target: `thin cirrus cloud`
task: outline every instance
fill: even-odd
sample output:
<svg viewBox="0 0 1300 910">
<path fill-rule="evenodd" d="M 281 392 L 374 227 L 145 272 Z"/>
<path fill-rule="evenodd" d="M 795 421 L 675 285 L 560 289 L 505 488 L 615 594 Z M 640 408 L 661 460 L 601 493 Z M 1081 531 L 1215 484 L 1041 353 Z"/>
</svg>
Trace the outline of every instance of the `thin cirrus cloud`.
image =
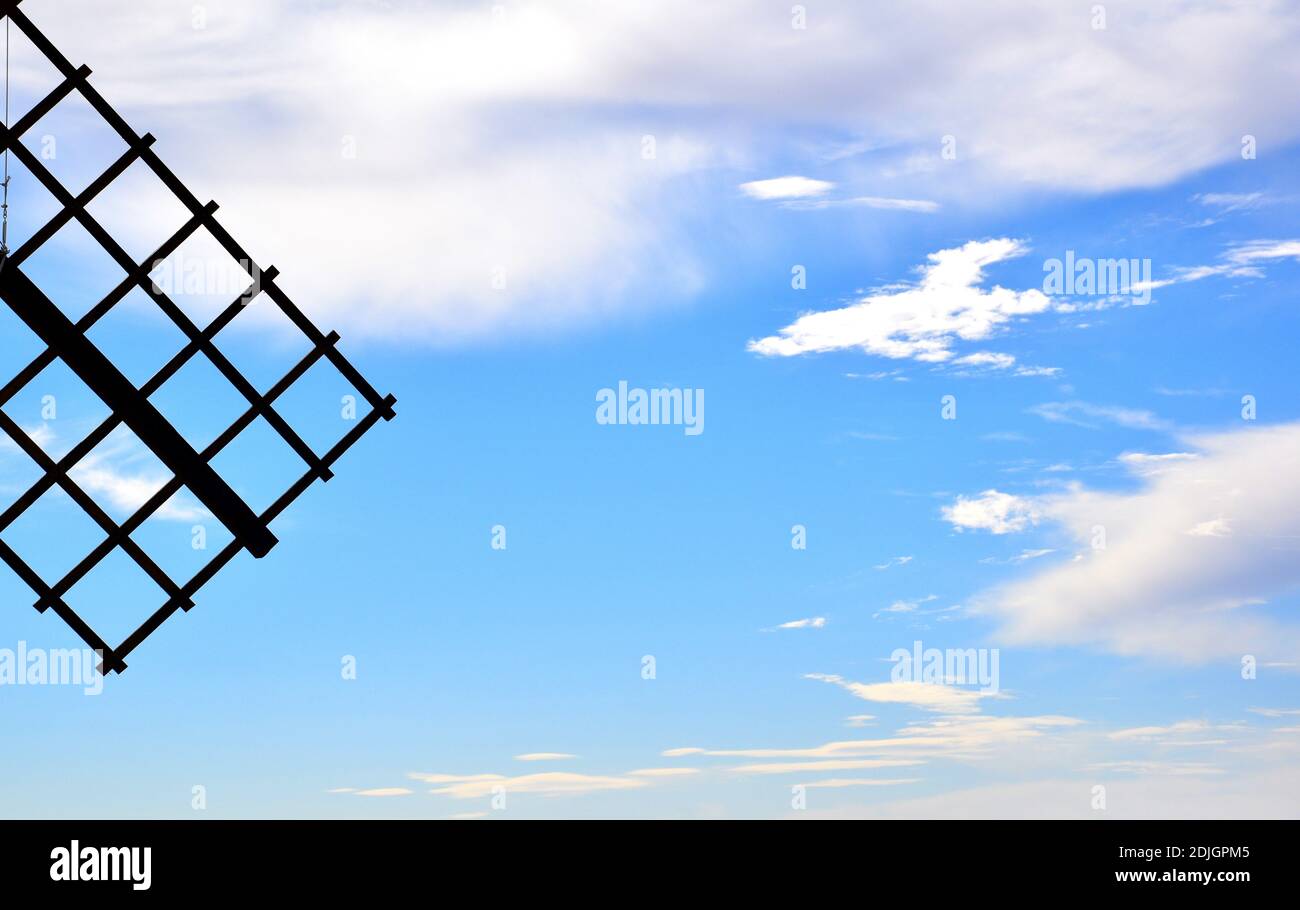
<svg viewBox="0 0 1300 910">
<path fill-rule="evenodd" d="M 1218 262 L 1194 266 L 1185 266 L 1173 268 L 1171 277 L 1147 282 L 1140 282 L 1134 285 L 1134 291 L 1152 290 L 1214 277 L 1256 278 L 1263 277 L 1264 273 L 1262 266 L 1271 262 L 1291 260 L 1300 262 L 1300 239 L 1280 240 L 1258 239 L 1232 244 L 1222 254 Z"/>
<path fill-rule="evenodd" d="M 891 557 L 885 563 L 873 565 L 873 568 L 880 571 L 887 570 L 891 568 L 905 566 L 914 558 L 910 555 Z"/>
<path fill-rule="evenodd" d="M 823 198 L 792 200 L 784 204 L 786 208 L 812 210 L 836 208 L 865 208 L 888 211 L 896 211 L 929 214 L 937 212 L 940 208 L 940 203 L 928 200 L 872 196 L 857 196 L 853 197 L 828 199 Z"/>
<path fill-rule="evenodd" d="M 827 625 L 827 621 L 826 617 L 811 617 L 782 623 L 774 628 L 780 630 L 811 629 L 822 629 Z"/>
<path fill-rule="evenodd" d="M 1265 194 L 1261 192 L 1252 192 L 1248 193 L 1203 193 L 1195 194 L 1191 199 L 1202 205 L 1218 209 L 1221 213 L 1225 213 L 1253 209 L 1265 204 Z"/>
<path fill-rule="evenodd" d="M 569 772 L 546 772 L 512 776 L 494 773 L 483 773 L 463 775 L 443 773 L 410 773 L 408 778 L 435 786 L 428 791 L 433 794 L 458 799 L 481 798 L 503 790 L 513 793 L 528 793 L 551 797 L 574 796 L 605 791 L 636 790 L 696 774 L 698 769 L 684 767 L 662 768 L 642 768 L 615 775 L 597 775 Z"/>
<path fill-rule="evenodd" d="M 1008 237 L 970 243 L 930 254 L 919 283 L 875 292 L 846 307 L 803 315 L 774 335 L 749 342 L 748 349 L 763 356 L 785 357 L 852 349 L 891 359 L 908 359 L 941 364 L 956 357 L 953 347 L 958 343 L 984 340 L 1013 320 L 1047 311 L 1052 303 L 1040 289 L 1016 291 L 996 286 L 990 289 L 982 287 L 985 267 L 1024 255 L 1028 250 L 1023 242 Z"/>
<path fill-rule="evenodd" d="M 732 772 L 739 774 L 782 774 L 907 767 L 923 764 L 920 760 L 898 759 L 826 759 L 825 760 L 798 762 L 767 762 L 742 765 L 731 768 Z"/>
<path fill-rule="evenodd" d="M 921 778 L 874 779 L 868 778 L 832 778 L 805 783 L 801 786 L 812 789 L 827 788 L 835 789 L 853 787 L 896 786 L 921 782 Z"/>
<path fill-rule="evenodd" d="M 1001 623 L 1000 639 L 1012 645 L 1096 645 L 1117 653 L 1176 661 L 1236 660 L 1248 653 L 1263 661 L 1288 661 L 1300 648 L 1300 628 L 1295 621 L 1265 607 L 1300 587 L 1300 561 L 1295 560 L 1294 541 L 1300 538 L 1300 475 L 1292 469 L 1300 444 L 1300 422 L 1217 433 L 1183 440 L 1191 451 L 1160 459 L 1127 457 L 1140 486 L 1130 491 L 1096 491 L 1078 486 L 1062 493 L 1026 498 L 989 491 L 973 499 L 960 499 L 942 513 L 955 527 L 997 533 L 1027 532 L 1038 523 L 1075 540 L 1077 556 L 983 593 L 972 606 Z"/>
<path fill-rule="evenodd" d="M 545 761 L 554 761 L 574 759 L 579 757 L 570 753 L 547 752 L 537 752 L 535 753 L 526 753 L 513 756 L 516 761 L 530 762 Z"/>
<path fill-rule="evenodd" d="M 1082 719 L 1060 715 L 1044 715 L 1021 717 L 1006 717 L 972 714 L 941 716 L 902 727 L 892 736 L 873 739 L 834 741 L 811 747 L 767 747 L 732 749 L 713 749 L 697 747 L 676 748 L 663 751 L 663 757 L 835 760 L 882 757 L 913 761 L 937 758 L 980 759 L 1005 749 L 1023 746 L 1053 734 L 1069 731 L 1085 724 Z"/>
<path fill-rule="evenodd" d="M 933 712 L 952 714 L 976 713 L 980 710 L 979 703 L 984 698 L 997 697 L 996 693 L 975 689 L 967 689 L 945 684 L 913 681 L 895 681 L 876 683 L 855 682 L 833 674 L 806 674 L 806 678 L 836 685 L 858 698 L 877 703 L 902 704 Z"/>
<path fill-rule="evenodd" d="M 636 777 L 661 778 L 690 776 L 700 773 L 699 769 L 679 767 L 663 767 L 657 768 L 638 769 L 627 772 L 627 776 Z"/>
<path fill-rule="evenodd" d="M 442 784 L 429 791 L 436 795 L 443 795 L 458 799 L 469 799 L 489 796 L 503 788 L 510 793 L 530 793 L 550 796 L 583 794 L 602 791 L 638 789 L 649 785 L 649 780 L 644 777 L 590 775 L 565 772 L 547 772 L 512 777 L 501 775 L 476 775 L 440 782 L 440 775 L 426 775 L 418 776 L 430 782 Z"/>
<path fill-rule="evenodd" d="M 1165 431 L 1173 428 L 1170 422 L 1146 410 L 1115 406 L 1097 405 L 1082 401 L 1045 402 L 1030 408 L 1028 412 L 1050 422 L 1068 424 L 1095 430 L 1100 424 L 1109 424 L 1131 429 Z"/>
<path fill-rule="evenodd" d="M 1120 729 L 1107 734 L 1110 739 L 1120 741 L 1133 741 L 1158 744 L 1169 747 L 1188 747 L 1212 745 L 1221 745 L 1229 740 L 1221 738 L 1205 738 L 1210 736 L 1241 733 L 1246 728 L 1241 724 L 1212 724 L 1204 720 L 1187 720 L 1161 726 L 1157 725 Z"/>
</svg>

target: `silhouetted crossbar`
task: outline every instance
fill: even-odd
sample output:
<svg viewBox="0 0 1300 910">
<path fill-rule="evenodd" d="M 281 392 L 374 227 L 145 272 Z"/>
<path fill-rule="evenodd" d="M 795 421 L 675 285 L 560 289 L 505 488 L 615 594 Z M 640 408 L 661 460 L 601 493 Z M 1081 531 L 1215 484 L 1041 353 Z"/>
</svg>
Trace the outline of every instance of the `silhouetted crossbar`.
<svg viewBox="0 0 1300 910">
<path fill-rule="evenodd" d="M 379 420 L 393 420 L 396 398 L 379 394 L 337 348 L 337 333 L 322 334 L 276 284 L 277 269 L 260 267 L 215 219 L 216 203 L 201 204 L 153 151 L 154 136 L 136 134 L 89 82 L 90 68 L 73 66 L 18 8 L 22 0 L 0 0 L 0 21 L 7 15 L 61 74 L 64 81 L 10 127 L 0 126 L 0 153 L 10 151 L 62 206 L 59 212 L 0 264 L 0 298 L 46 344 L 46 350 L 0 387 L 0 409 L 56 360 L 62 360 L 112 411 L 111 416 L 56 463 L 11 419 L 0 411 L 0 428 L 45 472 L 41 478 L 0 514 L 0 536 L 50 489 L 58 485 L 97 523 L 107 536 L 58 581 L 50 585 L 0 538 L 0 556 L 37 595 L 36 609 L 55 611 L 89 647 L 101 653 L 103 671 L 124 672 L 124 659 L 177 610 L 190 610 L 195 593 L 243 549 L 260 559 L 277 543 L 268 525 L 317 480 L 330 480 L 334 463 Z M 81 95 L 127 145 L 127 151 L 79 194 L 73 196 L 20 141 L 22 135 L 73 93 Z M 134 262 L 86 208 L 137 160 L 147 166 L 191 214 L 187 223 L 142 262 Z M 24 262 L 73 220 L 83 227 L 127 274 L 110 293 L 74 324 L 21 269 Z M 202 330 L 150 279 L 150 273 L 202 227 L 252 277 L 252 285 Z M 174 476 L 119 526 L 69 477 L 69 472 L 119 426 L 125 424 Z M 140 566 L 167 597 L 164 603 L 114 649 L 63 600 L 72 588 L 118 547 Z M 185 345 L 138 391 L 86 334 L 135 288 L 143 290 L 188 339 Z M 312 349 L 265 394 L 260 394 L 213 343 L 219 334 L 262 293 L 311 341 Z M 248 410 L 201 452 L 197 452 L 150 402 L 151 396 L 192 359 L 202 353 L 248 402 Z M 184 584 L 171 579 L 130 536 L 184 487 L 230 531 L 234 539 Z M 263 514 L 257 515 L 211 466 L 211 461 L 261 416 L 306 465 L 306 471 Z M 331 364 L 371 408 L 327 453 L 318 456 L 275 409 L 275 402 L 321 360 Z"/>
</svg>

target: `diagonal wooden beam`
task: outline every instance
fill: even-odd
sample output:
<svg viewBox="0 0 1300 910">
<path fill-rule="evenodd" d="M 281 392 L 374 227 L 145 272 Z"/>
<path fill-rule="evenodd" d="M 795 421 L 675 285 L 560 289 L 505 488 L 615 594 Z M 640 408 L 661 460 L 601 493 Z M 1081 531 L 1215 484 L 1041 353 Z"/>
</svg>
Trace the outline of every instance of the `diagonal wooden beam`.
<svg viewBox="0 0 1300 910">
<path fill-rule="evenodd" d="M 260 559 L 278 542 L 267 526 L 161 414 L 36 285 L 19 268 L 7 263 L 0 265 L 0 297 L 135 434 L 190 491 L 229 529 L 241 546 Z"/>
</svg>

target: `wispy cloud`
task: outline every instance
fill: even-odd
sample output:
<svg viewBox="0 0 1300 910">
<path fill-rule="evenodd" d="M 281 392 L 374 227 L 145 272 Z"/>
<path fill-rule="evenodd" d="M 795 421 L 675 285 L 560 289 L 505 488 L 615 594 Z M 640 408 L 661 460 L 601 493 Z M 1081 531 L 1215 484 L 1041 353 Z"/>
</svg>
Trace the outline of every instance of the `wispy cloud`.
<svg viewBox="0 0 1300 910">
<path fill-rule="evenodd" d="M 894 567 L 900 567 L 905 565 L 912 561 L 913 557 L 909 555 L 903 556 L 892 557 L 884 563 L 875 565 L 873 568 L 880 571 L 887 570 Z"/>
<path fill-rule="evenodd" d="M 1046 548 L 1023 550 L 1014 556 L 1004 559 L 999 559 L 991 557 L 980 560 L 982 564 L 988 564 L 1017 565 L 1047 556 L 1057 551 L 1054 549 Z"/>
<path fill-rule="evenodd" d="M 1246 710 L 1252 713 L 1271 718 L 1294 717 L 1300 717 L 1300 709 L 1283 709 L 1269 708 L 1251 707 Z"/>
<path fill-rule="evenodd" d="M 1082 719 L 1058 715 L 1003 717 L 969 714 L 943 716 L 902 727 L 892 736 L 870 739 L 834 741 L 811 747 L 763 747 L 734 749 L 680 748 L 663 751 L 665 757 L 735 758 L 820 760 L 882 757 L 921 760 L 935 758 L 962 759 L 980 759 L 1008 748 L 1017 748 L 1042 739 L 1049 734 L 1068 731 L 1083 725 Z"/>
<path fill-rule="evenodd" d="M 827 625 L 827 621 L 826 617 L 812 617 L 787 622 L 774 627 L 780 630 L 807 629 L 819 629 L 823 628 Z"/>
<path fill-rule="evenodd" d="M 1060 368 L 1054 367 L 1032 366 L 1019 365 L 1014 355 L 998 352 L 981 351 L 960 357 L 952 361 L 955 374 L 966 376 L 975 376 L 999 374 L 1007 374 L 1020 377 L 1051 377 L 1061 373 Z"/>
<path fill-rule="evenodd" d="M 1081 401 L 1048 402 L 1030 407 L 1029 412 L 1050 422 L 1069 424 L 1095 430 L 1100 424 L 1112 424 L 1127 428 L 1160 431 L 1172 429 L 1171 423 L 1146 410 L 1115 406 L 1099 405 Z"/>
<path fill-rule="evenodd" d="M 1110 739 L 1118 741 L 1133 741 L 1183 747 L 1213 745 L 1218 745 L 1228 741 L 1221 738 L 1205 738 L 1216 733 L 1240 733 L 1245 728 L 1240 724 L 1213 725 L 1204 720 L 1187 720 L 1162 726 L 1158 725 L 1120 729 L 1107 734 Z"/>
<path fill-rule="evenodd" d="M 896 786 L 921 782 L 921 778 L 872 779 L 868 778 L 833 778 L 810 782 L 801 785 L 811 789 L 822 788 L 874 787 L 881 786 Z"/>
<path fill-rule="evenodd" d="M 922 764 L 920 760 L 890 759 L 827 759 L 815 761 L 757 763 L 738 766 L 728 769 L 737 774 L 798 774 L 816 772 L 906 767 Z"/>
<path fill-rule="evenodd" d="M 1094 763 L 1088 766 L 1088 770 L 1131 775 L 1187 776 L 1220 775 L 1226 772 L 1217 766 L 1202 762 L 1183 762 L 1128 760 L 1119 761 Z"/>
<path fill-rule="evenodd" d="M 1265 203 L 1265 195 L 1261 192 L 1249 193 L 1202 193 L 1194 195 L 1192 199 L 1202 205 L 1217 209 L 1222 213 L 1227 213 L 1257 208 Z"/>
<path fill-rule="evenodd" d="M 566 772 L 547 772 L 511 777 L 496 775 L 482 775 L 475 778 L 450 783 L 434 788 L 431 793 L 459 799 L 479 798 L 489 796 L 501 789 L 511 793 L 530 793 L 550 796 L 561 795 L 578 795 L 601 791 L 637 789 L 648 785 L 647 779 L 640 777 L 590 775 Z"/>
<path fill-rule="evenodd" d="M 1236 244 L 1228 248 L 1217 263 L 1173 268 L 1171 277 L 1137 284 L 1135 290 L 1152 290 L 1214 277 L 1257 278 L 1264 275 L 1260 264 L 1289 259 L 1300 261 L 1300 240 L 1253 240 Z"/>
<path fill-rule="evenodd" d="M 936 683 L 905 681 L 895 681 L 876 683 L 855 682 L 833 674 L 806 674 L 806 678 L 834 684 L 858 698 L 876 703 L 903 704 L 929 711 L 950 714 L 963 714 L 979 712 L 979 702 L 984 698 L 997 697 L 995 693 Z"/>
<path fill-rule="evenodd" d="M 627 772 L 628 776 L 637 777 L 660 778 L 689 776 L 700 773 L 699 769 L 679 767 L 663 767 L 657 768 L 638 769 Z"/>
<path fill-rule="evenodd" d="M 939 599 L 934 594 L 911 600 L 895 600 L 887 607 L 873 614 L 873 619 L 878 618 L 882 615 L 891 614 L 909 614 L 917 612 L 921 605 Z"/>
<path fill-rule="evenodd" d="M 898 211 L 929 214 L 939 211 L 940 206 L 937 202 L 926 200 L 869 196 L 859 196 L 846 198 L 828 199 L 824 198 L 791 200 L 784 205 L 788 208 L 810 210 L 818 210 L 843 207 L 857 207 L 891 211 Z"/>
</svg>

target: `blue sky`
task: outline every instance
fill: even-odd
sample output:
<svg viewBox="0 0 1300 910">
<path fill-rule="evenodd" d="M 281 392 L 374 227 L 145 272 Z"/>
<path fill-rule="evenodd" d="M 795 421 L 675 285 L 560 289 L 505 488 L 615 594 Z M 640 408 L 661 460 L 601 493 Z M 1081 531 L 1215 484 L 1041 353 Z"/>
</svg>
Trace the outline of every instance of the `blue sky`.
<svg viewBox="0 0 1300 910">
<path fill-rule="evenodd" d="M 1107 4 L 1103 29 L 1086 6 L 1029 19 L 1005 5 L 949 16 L 917 38 L 924 4 L 872 14 L 844 4 L 808 5 L 804 29 L 785 10 L 724 3 L 703 23 L 691 4 L 613 11 L 581 4 L 329 6 L 310 16 L 288 3 L 221 5 L 195 20 L 193 4 L 154 0 L 92 29 L 78 4 L 31 3 L 30 15 L 124 113 L 262 261 L 281 268 L 283 286 L 399 407 L 272 527 L 281 542 L 263 561 L 241 555 L 92 697 L 77 686 L 0 686 L 0 717 L 21 735 L 0 759 L 0 813 L 9 816 L 614 817 L 1295 815 L 1300 702 L 1298 600 L 1300 405 L 1294 393 L 1300 142 L 1292 8 Z M 103 417 L 103 405 L 56 370 L 4 407 L 50 453 L 66 451 Z M 87 238 L 61 235 L 24 269 L 65 309 L 86 308 L 117 280 Z M 52 497 L 2 536 L 52 578 L 97 540 L 73 503 Z M 139 382 L 181 342 L 141 294 L 118 307 L 91 337 Z M 597 394 L 618 385 L 704 391 L 704 431 L 598 423 Z M 119 520 L 166 474 L 131 439 L 117 439 L 73 475 Z M 130 631 L 161 599 L 130 564 L 108 564 L 68 600 L 107 630 Z M 264 305 L 218 342 L 263 389 L 303 352 Z M 154 400 L 199 445 L 238 415 L 238 399 L 209 374 L 191 374 Z M 1106 294 L 1044 294 L 1045 266 L 1066 257 L 1149 261 L 1152 286 Z M 9 573 L 0 571 L 2 649 L 77 647 L 76 638 Z M 891 653 L 923 647 L 998 653 L 997 686 L 898 681 Z M 301 470 L 282 444 L 253 438 L 217 463 L 236 490 L 263 506 Z M 89 120 L 70 113 L 31 132 L 56 139 L 50 170 L 79 188 L 117 154 Z M 194 570 L 194 526 L 210 530 L 210 553 L 229 537 L 184 497 L 137 536 L 164 567 Z M 318 448 L 343 434 L 342 384 L 323 372 L 294 390 L 282 412 Z M 168 207 L 132 194 L 91 208 L 136 253 L 176 226 Z M 55 210 L 15 167 L 13 229 L 19 243 Z M 186 312 L 205 313 L 227 293 L 225 273 L 205 267 L 202 287 L 175 289 Z M 40 351 L 11 315 L 1 314 L 6 378 Z M 20 451 L 0 450 L 6 505 L 40 475 Z M 43 93 L 42 72 L 15 44 L 17 114 Z M 272 48 L 266 24 L 293 38 Z"/>
</svg>

